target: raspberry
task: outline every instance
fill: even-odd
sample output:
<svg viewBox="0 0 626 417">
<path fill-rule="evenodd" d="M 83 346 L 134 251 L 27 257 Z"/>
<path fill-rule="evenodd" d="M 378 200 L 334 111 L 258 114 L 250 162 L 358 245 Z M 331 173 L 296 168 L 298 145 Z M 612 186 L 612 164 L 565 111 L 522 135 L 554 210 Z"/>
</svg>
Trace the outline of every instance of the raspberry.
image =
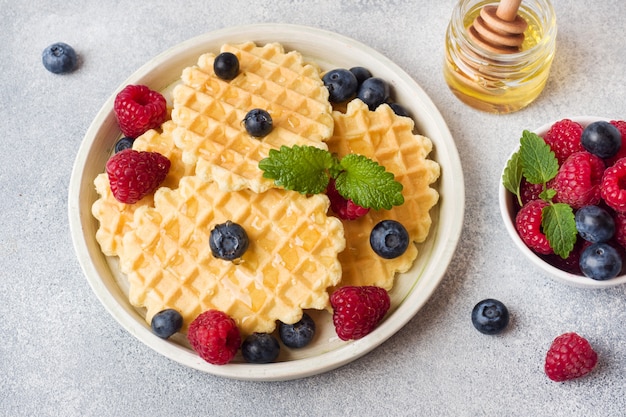
<svg viewBox="0 0 626 417">
<path fill-rule="evenodd" d="M 626 248 L 626 213 L 620 212 L 615 212 L 613 216 L 615 223 L 615 234 L 614 238 L 616 242 L 624 248 Z"/>
<path fill-rule="evenodd" d="M 157 128 L 167 119 L 167 108 L 166 99 L 158 92 L 154 91 L 143 85 L 128 85 L 117 94 L 114 103 L 114 111 L 120 128 L 123 134 L 134 139 L 148 130 Z"/>
<path fill-rule="evenodd" d="M 520 195 L 523 206 L 530 201 L 539 199 L 539 196 L 543 190 L 543 184 L 533 184 L 529 182 L 524 178 L 522 178 L 520 189 Z"/>
<path fill-rule="evenodd" d="M 554 253 L 545 235 L 542 230 L 542 209 L 548 205 L 547 201 L 539 200 L 532 200 L 521 208 L 516 217 L 515 222 L 515 226 L 518 233 L 523 242 L 532 250 L 537 253 L 545 255 Z"/>
<path fill-rule="evenodd" d="M 210 363 L 216 365 L 221 365 L 229 363 L 235 356 L 241 344 L 241 336 L 238 328 L 234 320 L 225 313 L 217 310 L 208 310 L 196 317 L 189 326 L 187 337 L 191 345 L 201 358 Z"/>
<path fill-rule="evenodd" d="M 365 336 L 375 329 L 390 307 L 390 299 L 386 290 L 382 288 L 373 286 L 346 286 L 337 290 L 331 295 L 330 300 L 333 311 L 333 321 L 335 328 L 337 334 L 341 340 L 354 340 L 359 339 Z"/>
<path fill-rule="evenodd" d="M 561 166 L 555 178 L 551 181 L 550 185 L 557 192 L 554 201 L 569 204 L 572 208 L 577 209 L 587 205 L 595 205 L 599 203 L 601 198 L 600 187 L 605 167 L 604 162 L 600 158 L 585 151 L 583 152 L 577 152 L 569 156 Z"/>
<path fill-rule="evenodd" d="M 554 123 L 550 128 L 543 138 L 553 151 L 558 160 L 559 164 L 562 164 L 571 154 L 585 150 L 582 145 L 580 140 L 584 129 L 580 124 L 568 119 L 564 119 Z"/>
<path fill-rule="evenodd" d="M 580 268 L 580 257 L 584 249 L 591 245 L 591 242 L 588 242 L 581 238 L 578 238 L 568 257 L 564 259 L 560 255 L 554 254 L 542 255 L 541 257 L 552 266 L 569 273 L 582 276 L 583 274 Z"/>
<path fill-rule="evenodd" d="M 605 170 L 601 184 L 601 195 L 607 205 L 617 211 L 621 212 L 626 211 L 626 158 L 622 158 L 617 161 L 610 167 Z"/>
<path fill-rule="evenodd" d="M 331 210 L 340 218 L 346 220 L 354 220 L 368 213 L 370 209 L 359 206 L 352 201 L 347 199 L 346 199 L 339 194 L 335 187 L 335 179 L 330 179 L 326 192 L 327 196 L 329 197 Z"/>
<path fill-rule="evenodd" d="M 606 165 L 609 166 L 613 165 L 617 160 L 626 157 L 626 145 L 625 141 L 626 137 L 626 121 L 620 120 L 614 120 L 609 122 L 616 127 L 620 131 L 622 138 L 622 145 L 616 155 L 610 158 L 606 159 Z"/>
<path fill-rule="evenodd" d="M 126 149 L 110 157 L 106 165 L 106 170 L 109 180 L 111 191 L 115 198 L 119 201 L 126 204 L 133 204 L 140 200 L 145 196 L 154 192 L 164 180 L 169 170 L 171 164 L 168 158 L 156 152 L 142 152 L 130 149 Z"/>
<path fill-rule="evenodd" d="M 564 381 L 580 377 L 589 373 L 595 366 L 597 362 L 597 354 L 586 339 L 573 332 L 569 332 L 557 337 L 553 342 L 548 351 L 546 356 L 544 369 L 547 376 L 552 380 L 558 382 Z"/>
</svg>

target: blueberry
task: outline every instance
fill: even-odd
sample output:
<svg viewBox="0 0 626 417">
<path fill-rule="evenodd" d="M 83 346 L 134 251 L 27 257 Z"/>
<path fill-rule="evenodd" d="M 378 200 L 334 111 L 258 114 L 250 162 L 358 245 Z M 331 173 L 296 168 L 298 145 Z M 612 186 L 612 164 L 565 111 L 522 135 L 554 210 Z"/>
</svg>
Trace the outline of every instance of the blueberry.
<svg viewBox="0 0 626 417">
<path fill-rule="evenodd" d="M 367 69 L 363 67 L 359 66 L 355 67 L 351 67 L 349 71 L 353 73 L 355 76 L 359 85 L 363 83 L 364 81 L 372 76 L 371 72 Z"/>
<path fill-rule="evenodd" d="M 332 103 L 341 103 L 351 99 L 356 95 L 358 84 L 356 76 L 349 70 L 338 68 L 340 69 L 334 69 L 328 72 L 323 76 L 322 80 L 329 92 L 329 101 Z"/>
<path fill-rule="evenodd" d="M 390 88 L 388 83 L 380 78 L 372 77 L 365 80 L 358 89 L 357 94 L 357 98 L 361 99 L 368 106 L 370 110 L 374 110 L 381 104 L 388 100 L 390 93 Z"/>
<path fill-rule="evenodd" d="M 407 109 L 403 106 L 397 103 L 390 103 L 389 105 L 396 115 L 402 116 L 405 117 L 410 117 L 410 115 Z"/>
<path fill-rule="evenodd" d="M 584 129 L 581 138 L 581 144 L 587 151 L 601 158 L 609 158 L 617 154 L 621 146 L 621 133 L 615 126 L 608 122 L 604 121 L 598 121 L 590 124 Z"/>
<path fill-rule="evenodd" d="M 168 338 L 180 330 L 183 323 L 182 315 L 177 311 L 173 309 L 165 309 L 154 315 L 151 321 L 151 329 L 156 335 L 164 339 Z"/>
<path fill-rule="evenodd" d="M 471 319 L 474 326 L 478 331 L 484 334 L 493 335 L 499 333 L 505 329 L 509 322 L 509 312 L 505 305 L 500 301 L 493 299 L 485 299 L 476 304 L 472 310 Z"/>
<path fill-rule="evenodd" d="M 279 337 L 286 346 L 292 348 L 300 348 L 309 344 L 315 335 L 316 328 L 315 323 L 311 317 L 308 314 L 304 313 L 300 321 L 292 324 L 279 323 Z"/>
<path fill-rule="evenodd" d="M 62 42 L 58 42 L 51 45 L 44 49 L 42 56 L 42 62 L 45 68 L 49 71 L 56 74 L 62 74 L 71 72 L 76 69 L 78 62 L 77 54 L 72 47 Z"/>
<path fill-rule="evenodd" d="M 618 251 L 607 243 L 594 243 L 585 249 L 580 256 L 580 268 L 584 275 L 595 280 L 607 280 L 615 277 L 620 273 L 622 266 L 622 260 Z"/>
<path fill-rule="evenodd" d="M 123 137 L 117 141 L 115 145 L 114 152 L 117 153 L 123 150 L 132 148 L 134 142 L 134 138 L 125 136 L 127 137 Z"/>
<path fill-rule="evenodd" d="M 606 210 L 597 206 L 584 206 L 577 211 L 575 215 L 575 220 L 576 228 L 581 237 L 586 240 L 593 243 L 601 242 L 605 242 L 612 238 L 615 232 L 616 228 L 614 220 L 610 213 Z"/>
<path fill-rule="evenodd" d="M 280 352 L 280 346 L 278 340 L 273 335 L 266 333 L 259 333 L 255 332 L 245 338 L 241 347 L 241 352 L 245 361 L 249 363 L 261 364 L 274 362 L 277 358 Z"/>
<path fill-rule="evenodd" d="M 370 244 L 374 252 L 383 258 L 388 259 L 392 259 L 400 256 L 407 250 L 409 243 L 409 236 L 407 231 L 403 225 L 396 221 L 392 220 L 384 220 L 375 225 L 370 234 Z"/>
<path fill-rule="evenodd" d="M 248 112 L 245 117 L 243 122 L 246 130 L 251 136 L 259 138 L 268 135 L 271 131 L 273 127 L 273 122 L 271 117 L 269 113 L 262 109 L 253 109 Z"/>
<path fill-rule="evenodd" d="M 226 222 L 215 226 L 210 233 L 209 242 L 212 254 L 217 258 L 231 261 L 242 257 L 249 245 L 249 240 L 246 231 L 238 224 L 231 221 Z"/>
<path fill-rule="evenodd" d="M 223 52 L 216 56 L 214 61 L 213 68 L 215 73 L 220 79 L 227 80 L 231 80 L 235 78 L 238 74 L 240 69 L 239 61 L 236 55 L 232 53 L 228 52 Z"/>
</svg>

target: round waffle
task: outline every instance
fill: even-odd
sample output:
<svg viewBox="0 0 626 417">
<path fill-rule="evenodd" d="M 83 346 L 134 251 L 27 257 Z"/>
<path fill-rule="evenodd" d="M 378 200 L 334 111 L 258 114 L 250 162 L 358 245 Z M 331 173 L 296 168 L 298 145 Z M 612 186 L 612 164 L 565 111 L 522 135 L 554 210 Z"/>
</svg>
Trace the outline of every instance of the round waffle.
<svg viewBox="0 0 626 417">
<path fill-rule="evenodd" d="M 412 243 L 404 254 L 394 259 L 384 259 L 375 254 L 369 243 L 369 236 L 373 227 L 382 220 L 391 219 L 399 222 L 407 229 L 411 242 L 421 242 L 426 239 L 431 225 L 430 209 L 437 203 L 439 197 L 438 192 L 430 186 L 440 177 L 440 164 L 427 158 L 432 149 L 432 142 L 428 138 L 413 133 L 414 123 L 410 118 L 396 115 L 390 107 L 385 104 L 372 111 L 360 100 L 356 99 L 349 103 L 345 113 L 337 111 L 333 113 L 335 127 L 333 136 L 328 142 L 329 150 L 341 157 L 351 153 L 361 154 L 374 160 L 394 174 L 396 178 L 403 186 L 404 203 L 389 210 L 371 210 L 364 216 L 355 220 L 343 221 L 346 240 L 346 250 L 339 255 L 343 270 L 341 285 L 375 285 L 391 290 L 396 273 L 406 272 L 412 265 L 417 255 L 417 247 Z"/>
<path fill-rule="evenodd" d="M 195 176 L 187 176 L 181 180 L 178 189 L 159 188 L 154 197 L 154 207 L 142 206 L 135 211 L 133 229 L 124 235 L 120 261 L 122 271 L 128 275 L 130 286 L 129 298 L 133 305 L 147 308 L 146 319 L 149 323 L 152 316 L 163 309 L 174 308 L 183 315 L 185 327 L 198 315 L 209 309 L 216 309 L 226 313 L 236 321 L 243 334 L 274 331 L 276 320 L 292 324 L 301 318 L 302 309 L 324 309 L 328 307 L 328 288 L 338 283 L 341 277 L 341 266 L 336 256 L 345 246 L 342 223 L 337 219 L 326 215 L 329 204 L 327 197 L 320 195 L 307 197 L 295 192 L 273 189 L 260 194 L 250 190 L 222 191 L 216 182 L 208 182 Z M 214 258 L 209 247 L 210 232 L 213 227 L 229 220 L 241 225 L 248 234 L 250 246 L 238 262 Z"/>
<path fill-rule="evenodd" d="M 304 63 L 301 55 L 296 51 L 285 52 L 281 44 L 273 43 L 258 46 L 251 41 L 237 45 L 224 45 L 220 51 L 234 53 L 239 58 L 240 74 L 232 80 L 226 81 L 216 76 L 213 70 L 215 54 L 209 53 L 200 56 L 196 65 L 185 69 L 182 75 L 182 83 L 174 88 L 172 119 L 178 126 L 175 132 L 175 143 L 183 152 L 183 160 L 187 163 L 196 165 L 196 174 L 205 181 L 214 180 L 225 190 L 230 191 L 248 188 L 259 193 L 273 187 L 273 182 L 262 177 L 262 173 L 258 168 L 259 161 L 268 156 L 270 149 L 277 149 L 281 146 L 309 145 L 327 149 L 324 141 L 330 138 L 333 130 L 332 107 L 328 100 L 328 91 L 321 79 L 319 67 Z M 269 135 L 262 138 L 254 138 L 247 133 L 242 122 L 248 111 L 258 107 L 268 111 L 272 118 L 273 128 Z"/>
</svg>

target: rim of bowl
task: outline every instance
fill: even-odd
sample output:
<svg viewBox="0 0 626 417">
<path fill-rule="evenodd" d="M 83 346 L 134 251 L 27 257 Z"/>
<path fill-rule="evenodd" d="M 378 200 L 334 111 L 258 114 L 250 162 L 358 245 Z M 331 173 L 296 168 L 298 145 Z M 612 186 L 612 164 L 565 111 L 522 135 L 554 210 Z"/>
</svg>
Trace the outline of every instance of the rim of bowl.
<svg viewBox="0 0 626 417">
<path fill-rule="evenodd" d="M 503 168 L 500 178 L 499 185 L 499 203 L 500 211 L 506 230 L 516 246 L 535 266 L 547 273 L 550 278 L 574 287 L 598 289 L 612 287 L 626 283 L 626 275 L 622 275 L 608 280 L 596 280 L 583 276 L 572 274 L 555 267 L 546 262 L 538 255 L 526 246 L 519 236 L 515 228 L 513 219 L 514 215 L 513 195 L 503 186 L 502 181 Z M 584 127 L 593 122 L 598 121 L 610 121 L 610 118 L 594 116 L 567 117 L 566 118 L 579 123 Z M 542 137 L 555 122 L 564 119 L 562 118 L 545 124 L 532 131 Z M 507 162 L 510 158 L 519 148 L 519 143 L 508 157 Z"/>
</svg>

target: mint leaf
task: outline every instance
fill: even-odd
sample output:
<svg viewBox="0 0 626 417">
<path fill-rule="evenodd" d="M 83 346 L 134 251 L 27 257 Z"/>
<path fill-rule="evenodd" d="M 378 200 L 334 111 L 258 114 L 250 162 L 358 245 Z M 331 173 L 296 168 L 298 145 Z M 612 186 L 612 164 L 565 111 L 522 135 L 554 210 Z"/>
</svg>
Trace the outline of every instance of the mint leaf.
<svg viewBox="0 0 626 417">
<path fill-rule="evenodd" d="M 539 194 L 539 198 L 540 198 L 545 201 L 550 201 L 554 198 L 556 194 L 556 190 L 555 190 L 551 188 L 547 188 L 549 189 L 545 189 Z"/>
<path fill-rule="evenodd" d="M 351 200 L 356 204 L 360 206 L 377 210 L 382 208 L 390 209 L 395 205 L 401 205 L 404 201 L 402 194 L 403 185 L 396 181 L 392 173 L 385 171 L 385 168 L 374 161 L 364 156 L 356 154 L 350 154 L 341 159 L 340 164 L 344 171 L 337 176 L 335 185 L 337 190 L 343 197 Z"/>
<path fill-rule="evenodd" d="M 569 205 L 562 203 L 554 203 L 543 208 L 542 215 L 542 229 L 555 253 L 564 259 L 568 257 L 575 244 L 577 236 L 575 218 L 573 210 Z"/>
<path fill-rule="evenodd" d="M 527 181 L 533 184 L 545 184 L 550 180 L 555 177 L 558 172 L 559 166 L 558 161 L 554 153 L 543 139 L 534 133 L 524 129 L 520 144 L 520 159 L 523 170 L 523 174 Z"/>
<path fill-rule="evenodd" d="M 520 207 L 522 204 L 520 193 L 520 188 L 523 175 L 523 169 L 521 164 L 520 159 L 519 151 L 516 151 L 511 157 L 507 163 L 502 176 L 502 182 L 504 187 L 513 194 L 517 196 Z"/>
<path fill-rule="evenodd" d="M 264 171 L 263 178 L 275 179 L 275 184 L 289 190 L 294 190 L 304 194 L 316 194 L 325 192 L 329 179 L 327 171 L 335 169 L 339 161 L 328 151 L 311 146 L 301 146 L 295 145 L 291 148 L 283 145 L 279 150 L 271 149 L 267 158 L 259 162 L 260 169 Z"/>
</svg>

